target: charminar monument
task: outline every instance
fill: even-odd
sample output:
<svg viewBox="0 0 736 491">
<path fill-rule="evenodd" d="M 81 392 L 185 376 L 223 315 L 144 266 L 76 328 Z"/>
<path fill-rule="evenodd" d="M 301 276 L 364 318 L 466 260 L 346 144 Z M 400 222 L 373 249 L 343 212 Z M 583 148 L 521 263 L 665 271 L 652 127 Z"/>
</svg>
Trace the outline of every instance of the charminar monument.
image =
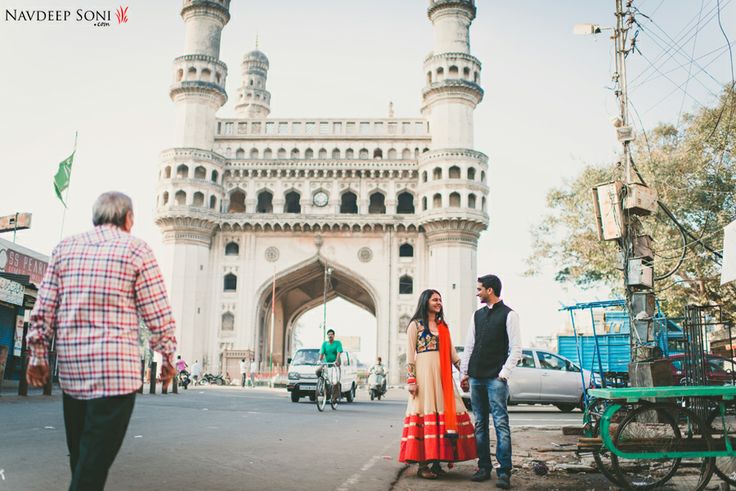
<svg viewBox="0 0 736 491">
<path fill-rule="evenodd" d="M 337 118 L 274 119 L 269 117 L 272 94 L 267 90 L 270 61 L 259 49 L 244 54 L 239 71 L 241 82 L 236 94 L 228 96 L 224 87 L 229 68 L 219 59 L 221 33 L 230 19 L 229 0 L 184 0 L 181 15 L 186 27 L 184 54 L 174 59 L 170 97 L 176 107 L 175 147 L 161 152 L 156 217 L 169 257 L 163 263 L 176 320 L 180 354 L 190 363 L 199 358 L 207 371 L 238 374 L 237 362 L 245 356 L 282 365 L 293 352 L 293 329 L 302 314 L 337 296 L 370 312 L 377 320 L 377 353 L 388 362 L 393 383 L 403 374 L 407 326 L 420 291 L 433 287 L 441 292 L 455 344 L 462 344 L 474 307 L 478 235 L 487 228 L 487 156 L 474 149 L 473 111 L 483 98 L 480 61 L 471 54 L 469 30 L 476 13 L 475 0 L 430 0 L 426 14 L 434 29 L 434 41 L 424 61 L 424 86 L 416 89 L 422 99 L 421 114 L 414 118 L 396 118 L 390 110 L 387 118 Z M 239 117 L 231 119 L 218 118 L 217 110 L 232 103 Z"/>
</svg>

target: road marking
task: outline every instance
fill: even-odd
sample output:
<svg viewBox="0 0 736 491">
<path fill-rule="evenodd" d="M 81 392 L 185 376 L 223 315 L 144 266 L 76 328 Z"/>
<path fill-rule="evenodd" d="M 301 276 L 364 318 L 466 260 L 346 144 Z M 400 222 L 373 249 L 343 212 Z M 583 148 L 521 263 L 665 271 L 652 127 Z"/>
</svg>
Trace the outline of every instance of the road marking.
<svg viewBox="0 0 736 491">
<path fill-rule="evenodd" d="M 381 455 L 374 455 L 361 467 L 360 471 L 355 473 L 351 476 L 342 484 L 335 491 L 347 491 L 351 490 L 360 479 L 361 475 L 370 469 L 379 460 L 383 459 L 382 455 L 393 445 L 393 443 L 388 443 L 381 451 Z"/>
</svg>

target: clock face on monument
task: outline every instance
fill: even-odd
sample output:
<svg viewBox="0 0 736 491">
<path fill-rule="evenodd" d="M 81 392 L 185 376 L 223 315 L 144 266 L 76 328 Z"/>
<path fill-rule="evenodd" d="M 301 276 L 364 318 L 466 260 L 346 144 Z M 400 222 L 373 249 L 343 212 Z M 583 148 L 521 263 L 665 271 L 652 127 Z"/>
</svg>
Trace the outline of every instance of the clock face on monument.
<svg viewBox="0 0 736 491">
<path fill-rule="evenodd" d="M 313 197 L 313 204 L 319 207 L 323 207 L 327 205 L 328 201 L 328 196 L 324 191 L 320 191 L 316 193 L 315 193 Z"/>
</svg>

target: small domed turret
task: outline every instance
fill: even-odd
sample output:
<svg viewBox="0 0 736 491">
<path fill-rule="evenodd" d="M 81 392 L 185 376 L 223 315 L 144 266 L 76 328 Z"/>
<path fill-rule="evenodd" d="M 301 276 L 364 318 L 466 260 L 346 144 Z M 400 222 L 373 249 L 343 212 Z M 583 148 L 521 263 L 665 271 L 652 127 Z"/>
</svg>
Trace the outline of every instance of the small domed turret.
<svg viewBox="0 0 736 491">
<path fill-rule="evenodd" d="M 242 85 L 238 90 L 238 99 L 235 108 L 239 113 L 244 113 L 246 117 L 255 118 L 266 118 L 270 112 L 270 94 L 266 89 L 267 74 L 269 67 L 269 61 L 266 55 L 261 51 L 256 49 L 245 54 L 241 65 L 242 69 Z"/>
</svg>

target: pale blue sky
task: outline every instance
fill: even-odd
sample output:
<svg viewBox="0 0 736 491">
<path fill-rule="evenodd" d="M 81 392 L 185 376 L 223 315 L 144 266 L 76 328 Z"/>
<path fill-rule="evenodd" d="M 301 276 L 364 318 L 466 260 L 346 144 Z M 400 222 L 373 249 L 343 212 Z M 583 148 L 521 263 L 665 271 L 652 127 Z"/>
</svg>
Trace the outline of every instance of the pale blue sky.
<svg viewBox="0 0 736 491">
<path fill-rule="evenodd" d="M 81 132 L 64 234 L 76 233 L 90 226 L 90 205 L 100 192 L 116 188 L 131 195 L 137 208 L 135 233 L 160 249 L 160 233 L 152 221 L 159 152 L 173 143 L 174 107 L 168 97 L 172 58 L 184 53 L 184 29 L 178 1 L 129 0 L 129 23 L 102 28 L 80 23 L 14 23 L 5 21 L 5 9 L 58 8 L 58 1 L 0 0 L 0 55 L 4 65 L 0 81 L 0 214 L 33 211 L 33 229 L 18 234 L 20 244 L 48 254 L 59 237 L 62 211 L 50 184 L 57 164 L 71 152 L 75 129 Z M 564 291 L 548 271 L 536 278 L 521 278 L 530 245 L 530 230 L 545 211 L 545 192 L 573 176 L 586 163 L 609 162 L 618 149 L 610 121 L 618 109 L 610 91 L 611 43 L 607 36 L 573 36 L 572 26 L 583 21 L 612 25 L 614 0 L 514 1 L 480 0 L 471 35 L 472 53 L 483 62 L 482 84 L 487 94 L 475 112 L 477 148 L 490 156 L 490 227 L 479 242 L 479 273 L 495 272 L 505 281 L 505 299 L 521 313 L 525 341 L 554 331 L 561 322 L 556 310 L 560 303 L 595 299 L 591 292 Z M 232 19 L 223 32 L 221 58 L 229 67 L 227 88 L 232 100 L 240 80 L 240 59 L 254 44 L 256 34 L 271 63 L 268 83 L 274 117 L 386 116 L 389 101 L 394 101 L 397 116 L 416 116 L 419 112 L 424 57 L 432 48 L 431 26 L 426 16 L 426 0 L 332 0 L 263 2 L 232 0 Z M 643 0 L 634 3 L 654 19 L 640 35 L 638 45 L 645 56 L 631 55 L 630 77 L 648 81 L 631 92 L 646 127 L 661 121 L 676 121 L 679 112 L 712 103 L 721 83 L 730 79 L 728 57 L 723 49 L 700 60 L 713 78 L 691 67 L 697 77 L 686 84 L 689 95 L 682 100 L 691 52 L 698 57 L 726 45 L 713 16 L 716 0 Z M 736 38 L 733 0 L 721 0 L 723 25 L 731 40 Z M 117 8 L 120 2 L 80 0 L 64 2 L 70 8 Z M 677 35 L 684 27 L 696 24 L 702 4 L 702 29 L 696 38 Z M 684 48 L 669 59 L 662 48 L 673 44 L 667 35 L 679 40 Z M 659 73 L 645 69 L 656 60 L 664 61 Z M 233 114 L 231 101 L 219 115 Z"/>
</svg>

